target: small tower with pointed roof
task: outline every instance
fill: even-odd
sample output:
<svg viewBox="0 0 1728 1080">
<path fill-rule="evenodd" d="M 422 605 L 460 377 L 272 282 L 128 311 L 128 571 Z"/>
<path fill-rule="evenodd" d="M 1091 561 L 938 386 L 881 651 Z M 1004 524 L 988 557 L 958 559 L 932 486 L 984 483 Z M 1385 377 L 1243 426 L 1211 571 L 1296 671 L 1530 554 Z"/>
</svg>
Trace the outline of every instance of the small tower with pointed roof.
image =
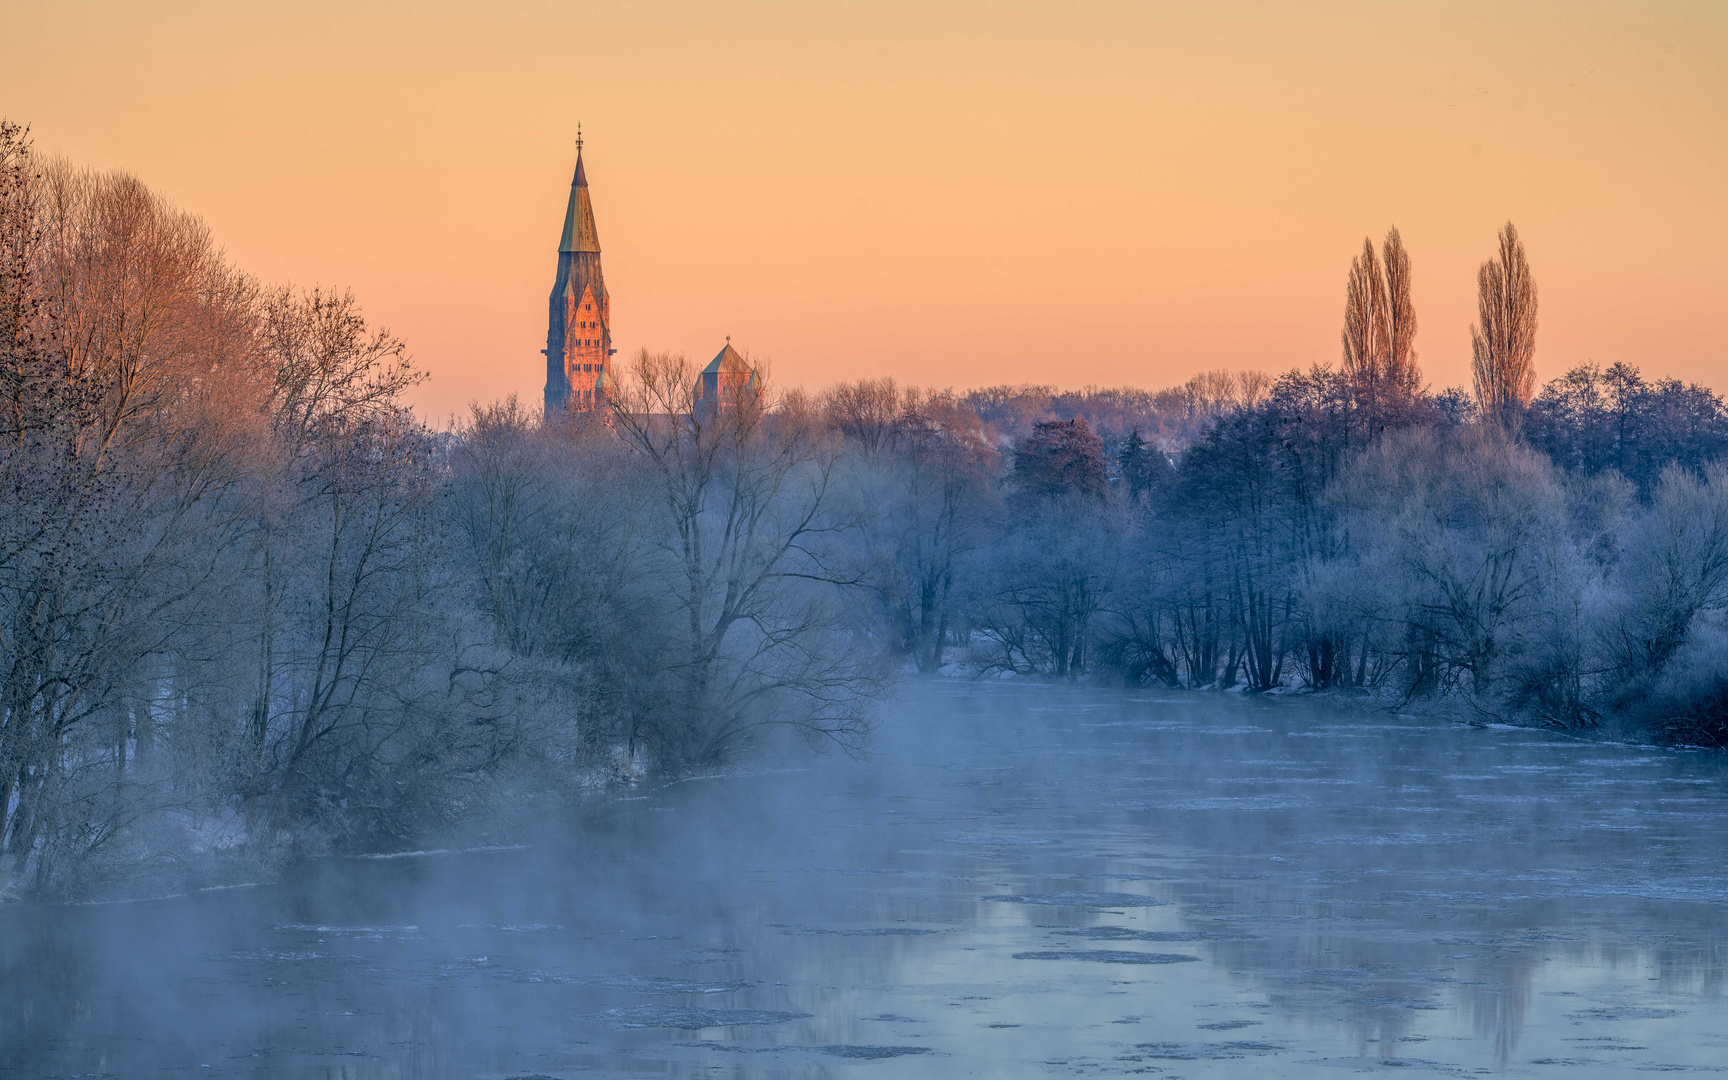
<svg viewBox="0 0 1728 1080">
<path fill-rule="evenodd" d="M 731 346 L 729 336 L 726 345 L 699 374 L 695 395 L 697 411 L 709 415 L 726 411 L 735 406 L 740 396 L 756 388 L 757 381 L 755 369 Z"/>
<path fill-rule="evenodd" d="M 612 384 L 609 371 L 611 354 L 609 295 L 604 284 L 601 255 L 582 154 L 583 139 L 578 130 L 575 170 L 559 245 L 557 272 L 550 299 L 546 363 L 545 405 L 548 416 L 567 410 L 588 410 L 605 404 Z"/>
</svg>

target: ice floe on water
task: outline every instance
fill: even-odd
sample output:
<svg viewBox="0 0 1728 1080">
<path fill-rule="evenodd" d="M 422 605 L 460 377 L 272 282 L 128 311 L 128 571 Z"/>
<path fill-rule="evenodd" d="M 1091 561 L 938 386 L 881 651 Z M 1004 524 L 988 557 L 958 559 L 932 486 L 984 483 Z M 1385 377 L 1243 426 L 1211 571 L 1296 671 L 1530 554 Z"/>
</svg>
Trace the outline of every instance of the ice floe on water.
<svg viewBox="0 0 1728 1080">
<path fill-rule="evenodd" d="M 772 924 L 773 928 L 784 934 L 823 936 L 868 937 L 895 936 L 925 936 L 950 932 L 951 928 L 893 927 L 824 927 L 798 926 L 783 924 Z"/>
<path fill-rule="evenodd" d="M 932 1053 L 932 1048 L 920 1046 L 886 1046 L 845 1044 L 823 1045 L 803 1045 L 791 1044 L 757 1045 L 725 1043 L 686 1043 L 680 1045 L 730 1053 L 761 1054 L 787 1054 L 808 1053 L 853 1060 L 874 1061 Z"/>
<path fill-rule="evenodd" d="M 1056 935 L 1086 940 L 1164 942 L 1182 942 L 1223 939 L 1224 935 L 1217 935 L 1196 931 L 1153 931 L 1111 926 L 1102 926 L 1079 929 L 1055 930 Z"/>
<path fill-rule="evenodd" d="M 315 934 L 326 936 L 382 940 L 387 939 L 402 939 L 420 936 L 420 927 L 413 925 L 396 926 L 386 925 L 375 926 L 367 925 L 344 926 L 339 925 L 285 924 L 274 927 L 278 932 L 285 933 Z"/>
<path fill-rule="evenodd" d="M 563 925 L 538 923 L 522 924 L 468 924 L 459 924 L 458 929 L 469 930 L 481 930 L 490 932 L 514 934 L 566 933 L 569 928 Z"/>
<path fill-rule="evenodd" d="M 1199 1030 L 1216 1031 L 1224 1031 L 1237 1030 L 1252 1026 L 1258 1026 L 1264 1022 L 1256 1020 L 1228 1020 L 1197 1024 L 1196 1026 Z"/>
<path fill-rule="evenodd" d="M 571 973 L 531 970 L 493 969 L 488 973 L 495 978 L 516 983 L 563 985 L 642 994 L 698 996 L 735 993 L 758 985 L 747 981 L 709 982 L 639 974 Z"/>
<path fill-rule="evenodd" d="M 1303 809 L 1315 805 L 1312 799 L 1273 795 L 1245 795 L 1241 796 L 1208 797 L 1181 799 L 1146 799 L 1113 801 L 1106 804 L 1106 808 L 1135 811 L 1222 811 L 1265 812 Z"/>
<path fill-rule="evenodd" d="M 360 955 L 324 953 L 307 949 L 237 949 L 221 955 L 218 959 L 228 962 L 246 964 L 256 963 L 267 964 L 285 963 L 292 964 L 345 964 L 365 961 L 366 957 Z"/>
<path fill-rule="evenodd" d="M 1166 901 L 1142 895 L 1119 892 L 1092 892 L 1065 891 L 1044 893 L 997 895 L 980 896 L 981 901 L 1047 906 L 1091 908 L 1142 908 L 1166 906 Z"/>
<path fill-rule="evenodd" d="M 945 838 L 947 843 L 974 846 L 1030 846 L 1045 845 L 1057 842 L 1050 838 L 1019 835 L 989 835 L 970 834 Z"/>
<path fill-rule="evenodd" d="M 622 1028 L 669 1028 L 689 1030 L 747 1026 L 777 1025 L 810 1018 L 811 1014 L 803 1012 L 750 1009 L 709 1008 L 646 1005 L 611 1009 L 582 1018 Z"/>
<path fill-rule="evenodd" d="M 1211 1043 L 1158 1042 L 1134 1044 L 1132 1059 L 1195 1061 L 1233 1060 L 1286 1052 L 1289 1048 L 1280 1044 L 1254 1041 L 1228 1041 Z"/>
<path fill-rule="evenodd" d="M 513 852 L 527 850 L 530 845 L 520 844 L 490 845 L 462 848 L 443 848 L 356 855 L 343 857 L 359 860 L 376 861 L 434 858 L 440 857 Z"/>
<path fill-rule="evenodd" d="M 1157 953 L 1145 953 L 1136 951 L 1091 949 L 1087 950 L 1037 950 L 1013 953 L 1013 958 L 1019 960 L 1075 961 L 1112 964 L 1151 965 L 1173 964 L 1199 961 L 1201 957 L 1185 954 Z"/>
<path fill-rule="evenodd" d="M 1629 1006 L 1613 1007 L 1611 1006 L 1581 1010 L 1566 1014 L 1568 1018 L 1595 1022 L 1637 1020 L 1671 1019 L 1685 1014 L 1679 1009 Z"/>
</svg>

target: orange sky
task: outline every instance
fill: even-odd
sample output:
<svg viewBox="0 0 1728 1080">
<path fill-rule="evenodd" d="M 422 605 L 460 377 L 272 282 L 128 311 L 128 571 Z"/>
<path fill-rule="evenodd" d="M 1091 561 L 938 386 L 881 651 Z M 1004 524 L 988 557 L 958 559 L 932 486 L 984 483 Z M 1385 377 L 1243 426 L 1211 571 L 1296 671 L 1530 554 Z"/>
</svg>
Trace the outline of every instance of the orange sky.
<svg viewBox="0 0 1728 1080">
<path fill-rule="evenodd" d="M 539 400 L 545 321 L 578 119 L 582 124 L 618 345 L 712 355 L 727 336 L 773 363 L 777 381 L 816 385 L 866 375 L 961 387 L 1000 382 L 1165 386 L 1207 367 L 1283 368 L 1336 359 L 1346 268 L 1362 237 L 1398 224 L 1414 260 L 1420 361 L 1434 386 L 1467 383 L 1475 272 L 1508 217 L 1520 226 L 1541 291 L 1540 376 L 1594 358 L 1728 387 L 1728 3 L 1313 4 L 1024 2 L 604 4 L 140 3 L 0 0 L 0 114 L 33 124 L 39 148 L 95 166 L 126 168 L 208 221 L 238 263 L 267 279 L 353 287 L 370 315 L 403 335 L 433 378 L 416 403 L 430 419 L 512 391 Z"/>
</svg>

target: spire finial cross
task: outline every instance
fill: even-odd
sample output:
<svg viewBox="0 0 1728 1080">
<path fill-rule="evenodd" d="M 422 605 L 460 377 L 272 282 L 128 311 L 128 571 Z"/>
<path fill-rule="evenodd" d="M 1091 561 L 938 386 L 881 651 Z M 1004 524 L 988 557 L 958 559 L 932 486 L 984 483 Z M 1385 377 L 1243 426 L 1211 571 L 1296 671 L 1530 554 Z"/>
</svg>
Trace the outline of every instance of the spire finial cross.
<svg viewBox="0 0 1728 1080">
<path fill-rule="evenodd" d="M 583 139 L 581 131 L 581 125 L 578 121 L 578 131 L 576 139 L 576 147 L 578 151 L 578 156 L 580 157 L 583 144 Z"/>
</svg>

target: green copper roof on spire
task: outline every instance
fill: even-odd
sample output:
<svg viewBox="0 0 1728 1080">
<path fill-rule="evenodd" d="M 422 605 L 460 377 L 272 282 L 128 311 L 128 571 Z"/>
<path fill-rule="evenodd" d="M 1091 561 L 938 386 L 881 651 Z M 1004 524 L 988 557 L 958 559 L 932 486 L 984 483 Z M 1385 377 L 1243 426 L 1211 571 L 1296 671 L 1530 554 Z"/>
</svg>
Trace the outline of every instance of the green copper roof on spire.
<svg viewBox="0 0 1728 1080">
<path fill-rule="evenodd" d="M 577 161 L 559 248 L 560 253 L 574 252 L 599 253 L 600 249 L 581 152 L 582 141 L 579 133 L 577 141 Z"/>
</svg>

